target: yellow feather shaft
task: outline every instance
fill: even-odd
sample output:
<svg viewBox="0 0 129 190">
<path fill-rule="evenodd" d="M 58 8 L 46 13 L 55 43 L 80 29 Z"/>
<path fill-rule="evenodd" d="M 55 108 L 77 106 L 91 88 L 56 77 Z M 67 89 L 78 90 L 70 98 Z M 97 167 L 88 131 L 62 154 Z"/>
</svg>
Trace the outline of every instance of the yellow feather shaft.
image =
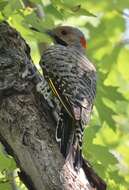
<svg viewBox="0 0 129 190">
<path fill-rule="evenodd" d="M 49 83 L 51 88 L 53 92 L 58 98 L 65 109 L 69 115 L 73 118 L 72 114 L 71 114 L 64 103 L 62 99 L 58 93 L 51 79 L 49 79 Z"/>
</svg>

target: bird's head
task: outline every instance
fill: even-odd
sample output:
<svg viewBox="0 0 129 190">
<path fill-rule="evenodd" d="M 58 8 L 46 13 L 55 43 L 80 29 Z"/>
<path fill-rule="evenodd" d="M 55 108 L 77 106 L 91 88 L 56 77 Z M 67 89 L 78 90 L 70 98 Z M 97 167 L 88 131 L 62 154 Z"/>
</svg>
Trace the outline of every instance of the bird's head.
<svg viewBox="0 0 129 190">
<path fill-rule="evenodd" d="M 52 30 L 48 30 L 47 33 L 49 35 L 53 38 L 55 43 L 66 46 L 71 46 L 82 49 L 86 48 L 87 44 L 86 45 L 86 40 L 83 33 L 78 29 L 74 27 L 68 26 L 59 26 L 57 27 Z"/>
</svg>

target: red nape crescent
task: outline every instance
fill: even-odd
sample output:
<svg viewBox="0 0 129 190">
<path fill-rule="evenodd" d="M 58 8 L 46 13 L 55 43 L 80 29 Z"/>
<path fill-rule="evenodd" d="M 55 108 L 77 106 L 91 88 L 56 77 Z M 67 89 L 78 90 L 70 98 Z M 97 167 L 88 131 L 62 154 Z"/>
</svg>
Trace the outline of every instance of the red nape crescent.
<svg viewBox="0 0 129 190">
<path fill-rule="evenodd" d="M 82 35 L 82 37 L 80 37 L 80 42 L 83 47 L 83 48 L 87 48 L 87 44 L 85 39 Z"/>
</svg>

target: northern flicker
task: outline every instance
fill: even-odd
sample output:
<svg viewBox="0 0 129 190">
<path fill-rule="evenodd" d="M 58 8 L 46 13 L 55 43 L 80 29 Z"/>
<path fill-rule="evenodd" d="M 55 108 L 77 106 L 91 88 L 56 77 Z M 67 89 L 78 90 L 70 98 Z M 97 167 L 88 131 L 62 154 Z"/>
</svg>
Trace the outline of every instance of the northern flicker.
<svg viewBox="0 0 129 190">
<path fill-rule="evenodd" d="M 42 56 L 40 63 L 41 67 L 42 67 L 44 76 L 53 92 L 53 93 L 58 99 L 62 108 L 61 109 L 61 117 L 58 124 L 57 133 L 57 138 L 61 140 L 61 151 L 66 158 L 72 154 L 74 168 L 77 169 L 82 166 L 82 151 L 81 153 L 82 145 L 82 141 L 83 131 L 89 120 L 93 105 L 94 100 L 96 93 L 96 70 L 94 66 L 87 58 L 84 53 L 86 46 L 86 41 L 83 33 L 79 29 L 69 26 L 59 26 L 52 30 L 46 32 L 54 39 L 54 45 L 52 45 L 45 50 Z M 68 146 L 70 137 L 72 139 L 68 148 Z"/>
</svg>

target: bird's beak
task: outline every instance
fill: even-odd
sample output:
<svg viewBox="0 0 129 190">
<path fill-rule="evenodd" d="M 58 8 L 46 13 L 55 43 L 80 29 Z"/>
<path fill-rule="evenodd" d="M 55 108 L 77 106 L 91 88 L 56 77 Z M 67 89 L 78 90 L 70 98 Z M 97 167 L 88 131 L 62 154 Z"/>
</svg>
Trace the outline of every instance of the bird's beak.
<svg viewBox="0 0 129 190">
<path fill-rule="evenodd" d="M 51 37 L 54 37 L 54 33 L 53 30 L 48 29 L 48 30 L 43 31 L 43 32 Z M 33 27 L 30 27 L 31 30 L 38 32 L 41 32 L 39 30 Z"/>
</svg>

